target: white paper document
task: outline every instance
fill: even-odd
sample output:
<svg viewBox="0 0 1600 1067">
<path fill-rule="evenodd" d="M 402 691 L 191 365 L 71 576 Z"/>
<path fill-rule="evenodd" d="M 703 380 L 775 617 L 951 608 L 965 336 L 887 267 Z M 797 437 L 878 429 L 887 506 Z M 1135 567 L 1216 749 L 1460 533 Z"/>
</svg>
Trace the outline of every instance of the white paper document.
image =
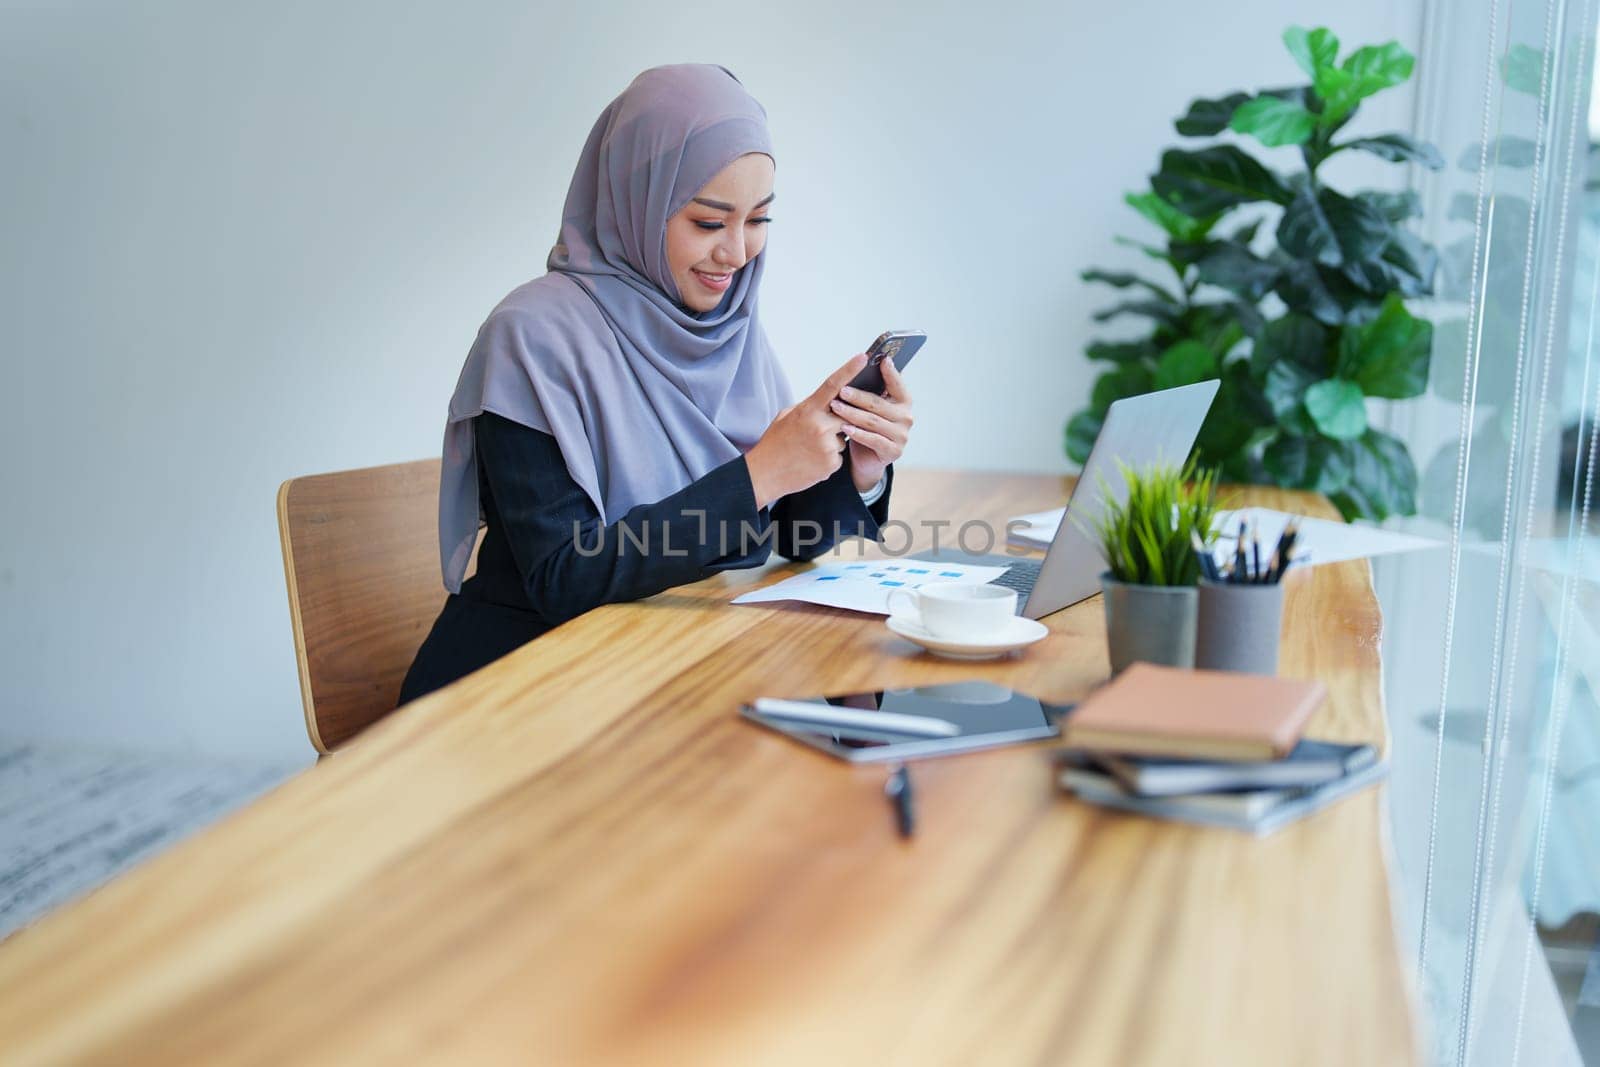
<svg viewBox="0 0 1600 1067">
<path fill-rule="evenodd" d="M 1017 516 L 1008 521 L 1008 542 L 1019 546 L 1047 549 L 1052 541 L 1064 516 L 1065 508 L 1056 509 Z"/>
<path fill-rule="evenodd" d="M 1006 567 L 932 563 L 908 558 L 895 560 L 869 560 L 846 563 L 828 562 L 769 586 L 738 596 L 731 603 L 740 604 L 799 601 L 872 614 L 889 615 L 888 596 L 893 589 L 913 589 L 925 584 L 940 583 L 983 584 L 1001 575 Z"/>
<path fill-rule="evenodd" d="M 1303 554 L 1310 556 L 1304 562 L 1315 565 L 1423 549 L 1442 547 L 1442 543 L 1413 535 L 1374 527 L 1323 519 L 1301 517 L 1293 551 L 1297 559 Z M 1218 532 L 1217 555 L 1223 558 L 1232 553 L 1242 520 L 1251 526 L 1250 532 L 1259 537 L 1264 555 L 1276 545 L 1287 523 L 1296 517 L 1288 513 L 1259 507 L 1251 507 L 1230 511 L 1219 511 L 1216 524 Z"/>
<path fill-rule="evenodd" d="M 1301 518 L 1294 551 L 1297 559 L 1314 565 L 1442 546 L 1438 541 L 1374 527 L 1313 518 Z M 1219 533 L 1217 552 L 1223 558 L 1231 554 L 1241 520 L 1254 525 L 1253 531 L 1260 539 L 1264 553 L 1274 548 L 1292 514 L 1267 508 L 1250 507 L 1218 513 L 1216 527 Z M 1013 542 L 1043 548 L 1049 546 L 1064 515 L 1063 508 L 1016 517 L 1012 522 L 1028 524 L 1014 531 L 1009 539 Z"/>
</svg>

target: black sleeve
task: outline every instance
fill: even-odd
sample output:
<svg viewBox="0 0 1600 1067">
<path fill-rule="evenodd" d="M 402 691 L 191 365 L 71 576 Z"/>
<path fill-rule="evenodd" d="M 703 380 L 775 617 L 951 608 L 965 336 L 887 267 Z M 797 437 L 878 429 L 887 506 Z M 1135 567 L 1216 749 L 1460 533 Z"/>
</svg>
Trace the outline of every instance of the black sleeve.
<svg viewBox="0 0 1600 1067">
<path fill-rule="evenodd" d="M 681 490 L 657 502 L 639 505 L 609 526 L 570 474 L 554 437 L 487 412 L 474 419 L 479 461 L 530 609 L 553 626 L 598 606 L 643 598 L 726 569 L 757 566 L 767 558 L 771 545 L 766 514 L 757 510 L 748 469 L 742 456 L 722 465 Z"/>
<path fill-rule="evenodd" d="M 771 508 L 771 520 L 776 532 L 774 549 L 778 554 L 792 560 L 810 560 L 827 551 L 846 537 L 858 536 L 874 542 L 878 539 L 880 526 L 887 521 L 889 501 L 894 476 L 892 463 L 887 469 L 887 480 L 884 492 L 870 507 L 864 503 L 854 485 L 847 461 L 830 477 L 804 490 L 779 499 Z"/>
</svg>

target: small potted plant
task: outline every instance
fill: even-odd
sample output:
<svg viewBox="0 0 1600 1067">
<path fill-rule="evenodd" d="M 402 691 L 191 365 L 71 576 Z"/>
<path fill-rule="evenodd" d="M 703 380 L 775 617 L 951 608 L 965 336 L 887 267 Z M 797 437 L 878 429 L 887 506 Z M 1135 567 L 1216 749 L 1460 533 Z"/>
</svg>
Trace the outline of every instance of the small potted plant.
<svg viewBox="0 0 1600 1067">
<path fill-rule="evenodd" d="M 1217 509 L 1214 470 L 1197 471 L 1192 462 L 1184 468 L 1156 465 L 1140 471 L 1124 467 L 1125 495 L 1103 486 L 1104 510 L 1091 527 L 1108 569 L 1102 576 L 1109 655 L 1113 675 L 1135 660 L 1188 668 L 1194 664 L 1199 566 L 1194 540 L 1209 548 L 1215 538 L 1214 521 Z"/>
</svg>

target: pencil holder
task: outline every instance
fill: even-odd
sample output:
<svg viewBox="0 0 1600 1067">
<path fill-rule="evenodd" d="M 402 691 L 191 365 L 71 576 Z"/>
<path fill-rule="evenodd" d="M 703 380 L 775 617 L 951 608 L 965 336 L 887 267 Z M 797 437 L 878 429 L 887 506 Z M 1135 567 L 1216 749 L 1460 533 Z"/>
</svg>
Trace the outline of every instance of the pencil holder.
<svg viewBox="0 0 1600 1067">
<path fill-rule="evenodd" d="M 1268 675 L 1277 674 L 1283 602 L 1282 583 L 1260 584 L 1230 584 L 1201 579 L 1199 584 L 1195 663 L 1196 668 Z"/>
</svg>

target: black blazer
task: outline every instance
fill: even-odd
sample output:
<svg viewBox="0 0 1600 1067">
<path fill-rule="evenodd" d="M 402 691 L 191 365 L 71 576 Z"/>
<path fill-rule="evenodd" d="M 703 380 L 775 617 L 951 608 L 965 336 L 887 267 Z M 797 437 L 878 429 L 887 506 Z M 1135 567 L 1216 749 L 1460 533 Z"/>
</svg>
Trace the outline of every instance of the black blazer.
<svg viewBox="0 0 1600 1067">
<path fill-rule="evenodd" d="M 400 703 L 411 701 L 482 667 L 562 623 L 600 605 L 635 600 L 726 570 L 759 566 L 774 551 L 795 561 L 814 558 L 848 535 L 874 540 L 887 516 L 889 491 L 868 508 L 853 485 L 847 463 L 829 478 L 758 511 L 745 459 L 739 456 L 661 501 L 639 505 L 609 526 L 569 473 L 555 438 L 488 412 L 474 419 L 481 505 L 486 525 L 476 573 L 445 604 L 403 681 Z"/>
</svg>

